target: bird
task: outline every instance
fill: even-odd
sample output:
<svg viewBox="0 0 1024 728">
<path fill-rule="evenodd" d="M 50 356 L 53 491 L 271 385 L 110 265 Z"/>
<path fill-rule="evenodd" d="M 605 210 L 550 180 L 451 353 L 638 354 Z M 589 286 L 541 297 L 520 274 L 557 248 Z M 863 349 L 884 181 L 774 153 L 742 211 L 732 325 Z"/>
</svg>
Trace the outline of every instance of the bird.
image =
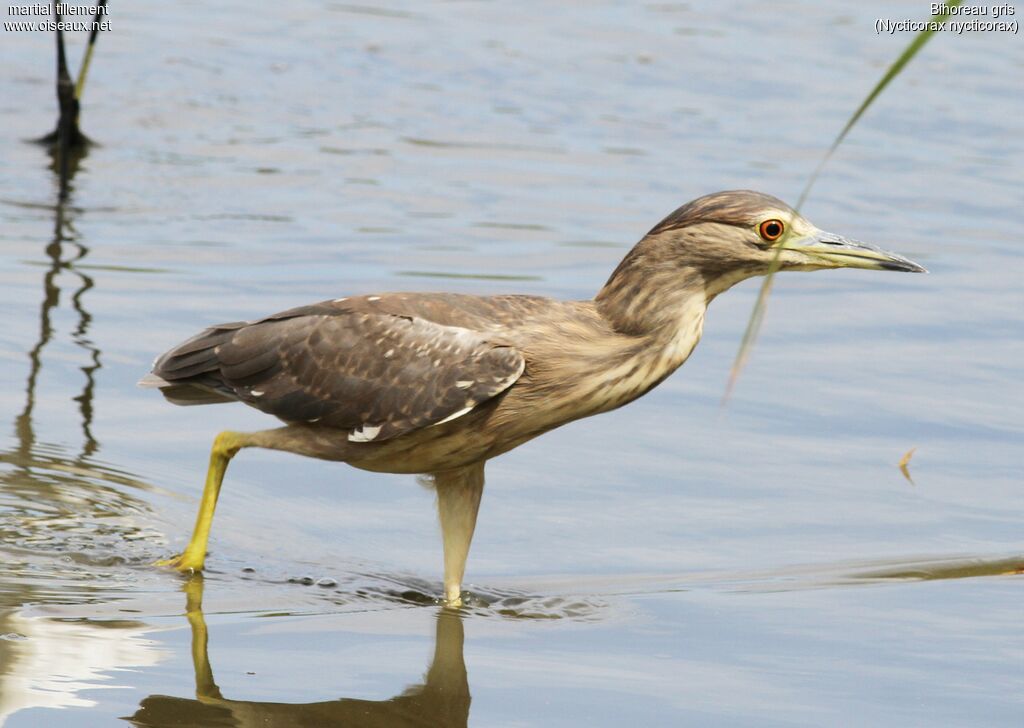
<svg viewBox="0 0 1024 728">
<path fill-rule="evenodd" d="M 682 205 L 658 223 L 631 248 L 593 299 L 568 301 L 530 295 L 479 296 L 455 293 L 387 293 L 341 297 L 294 308 L 262 319 L 213 325 L 158 357 L 139 385 L 158 388 L 168 401 L 181 405 L 241 402 L 279 419 L 284 426 L 248 433 L 225 431 L 216 435 L 192 537 L 182 554 L 156 563 L 187 573 L 203 570 L 215 507 L 229 461 L 243 448 L 263 448 L 348 464 L 365 471 L 424 475 L 436 491 L 444 557 L 443 602 L 455 608 L 463 604 L 462 583 L 483 489 L 485 462 L 544 433 L 578 419 L 614 410 L 649 392 L 685 362 L 701 338 L 706 309 L 714 298 L 742 280 L 778 269 L 804 271 L 839 268 L 926 272 L 918 263 L 868 244 L 822 231 L 777 197 L 745 189 L 708 194 Z"/>
</svg>

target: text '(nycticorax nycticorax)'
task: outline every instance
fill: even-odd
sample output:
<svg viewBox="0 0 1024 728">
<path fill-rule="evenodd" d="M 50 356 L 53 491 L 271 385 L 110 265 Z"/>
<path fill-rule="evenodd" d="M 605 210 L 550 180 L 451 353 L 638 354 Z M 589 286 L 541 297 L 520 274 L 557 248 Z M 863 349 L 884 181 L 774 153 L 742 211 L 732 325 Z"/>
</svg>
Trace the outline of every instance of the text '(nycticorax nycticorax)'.
<svg viewBox="0 0 1024 728">
<path fill-rule="evenodd" d="M 726 191 L 705 196 L 680 207 L 650 230 L 625 257 L 593 300 L 563 301 L 525 295 L 478 296 L 443 293 L 395 293 L 339 298 L 296 308 L 260 320 L 214 325 L 159 357 L 143 384 L 157 387 L 176 405 L 240 401 L 286 422 L 283 427 L 251 433 L 223 432 L 216 437 L 194 533 L 183 554 L 164 563 L 183 571 L 202 570 L 215 506 L 228 462 L 242 447 L 261 447 L 346 463 L 371 472 L 430 474 L 436 489 L 443 538 L 445 600 L 459 605 L 462 579 L 482 493 L 486 461 L 560 425 L 622 406 L 654 388 L 686 360 L 701 336 L 705 310 L 714 297 L 746 278 L 767 273 L 774 258 L 781 270 L 813 270 L 840 267 L 924 272 L 917 263 L 866 244 L 821 231 L 779 199 L 751 191 Z"/>
</svg>

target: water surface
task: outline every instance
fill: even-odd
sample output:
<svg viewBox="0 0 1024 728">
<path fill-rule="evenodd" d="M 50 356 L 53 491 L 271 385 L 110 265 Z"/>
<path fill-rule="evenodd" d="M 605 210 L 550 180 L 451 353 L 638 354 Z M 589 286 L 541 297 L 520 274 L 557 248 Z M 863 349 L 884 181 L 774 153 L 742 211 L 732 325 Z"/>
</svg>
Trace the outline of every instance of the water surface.
<svg viewBox="0 0 1024 728">
<path fill-rule="evenodd" d="M 920 17 L 921 3 L 645 4 L 297 3 L 260 10 L 233 2 L 159 7 L 115 4 L 93 65 L 81 123 L 97 143 L 79 163 L 63 208 L 45 150 L 26 142 L 54 123 L 51 35 L 6 32 L 0 45 L 0 308 L 0 483 L 0 723 L 6 726 L 187 725 L 409 724 L 456 725 L 1019 725 L 1024 703 L 1024 643 L 1020 630 L 1024 456 L 1024 292 L 1020 228 L 1024 52 L 1018 35 L 938 35 L 865 117 L 823 173 L 803 212 L 819 226 L 897 250 L 930 268 L 929 277 L 847 271 L 780 277 L 760 342 L 728 408 L 719 404 L 758 282 L 746 282 L 713 303 L 702 344 L 681 371 L 635 405 L 554 432 L 492 462 L 467 578 L 473 605 L 457 614 L 439 608 L 441 557 L 431 495 L 410 477 L 378 475 L 277 453 L 245 451 L 231 466 L 218 512 L 205 579 L 188 581 L 147 565 L 185 545 L 212 438 L 221 429 L 261 429 L 270 420 L 241 406 L 177 409 L 134 385 L 155 355 L 209 323 L 250 318 L 326 297 L 390 290 L 523 292 L 568 298 L 591 297 L 633 241 L 681 202 L 717 189 L 756 188 L 793 201 L 831 138 L 910 37 L 874 35 L 875 17 Z M 896 467 L 911 447 L 910 482 Z"/>
</svg>

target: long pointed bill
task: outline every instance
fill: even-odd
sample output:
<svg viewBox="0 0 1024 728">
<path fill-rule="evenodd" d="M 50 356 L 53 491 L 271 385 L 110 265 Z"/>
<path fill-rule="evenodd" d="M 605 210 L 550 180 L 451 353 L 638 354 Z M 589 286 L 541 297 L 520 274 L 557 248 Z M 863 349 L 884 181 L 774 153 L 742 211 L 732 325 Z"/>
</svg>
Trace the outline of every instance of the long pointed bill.
<svg viewBox="0 0 1024 728">
<path fill-rule="evenodd" d="M 928 272 L 925 268 L 906 258 L 865 243 L 822 231 L 810 237 L 784 243 L 784 249 L 796 251 L 807 255 L 823 263 L 823 267 L 841 267 L 923 273 Z"/>
</svg>

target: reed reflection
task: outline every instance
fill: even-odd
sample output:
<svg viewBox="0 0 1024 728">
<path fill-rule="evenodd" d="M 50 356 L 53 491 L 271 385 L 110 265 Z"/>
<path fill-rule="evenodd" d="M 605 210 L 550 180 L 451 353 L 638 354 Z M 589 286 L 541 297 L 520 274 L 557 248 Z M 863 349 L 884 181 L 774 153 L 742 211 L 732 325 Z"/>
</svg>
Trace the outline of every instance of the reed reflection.
<svg viewBox="0 0 1024 728">
<path fill-rule="evenodd" d="M 99 587 L 89 581 L 96 568 L 130 560 L 116 553 L 116 545 L 148 534 L 131 515 L 149 511 L 145 502 L 118 487 L 151 488 L 130 475 L 95 461 L 101 445 L 94 433 L 96 379 L 102 367 L 102 352 L 89 335 L 93 317 L 88 308 L 89 292 L 95 287 L 94 279 L 77 266 L 90 253 L 75 228 L 75 217 L 82 212 L 73 205 L 74 178 L 90 150 L 84 143 L 63 150 L 56 143 L 48 148 L 50 170 L 54 173 L 56 186 L 52 211 L 52 233 L 44 247 L 45 261 L 36 339 L 27 350 L 28 366 L 21 409 L 14 415 L 12 443 L 0 452 L 0 577 L 0 606 L 68 596 L 67 591 L 92 590 Z M 48 429 L 37 424 L 37 407 L 41 401 L 64 401 L 68 393 L 42 391 L 47 361 L 65 367 L 69 356 L 55 325 L 61 311 L 62 297 L 73 321 L 68 337 L 81 380 L 70 379 L 79 436 L 70 443 L 57 444 L 39 436 Z M 49 353 L 55 345 L 61 351 Z"/>
<path fill-rule="evenodd" d="M 43 352 L 54 336 L 53 315 L 60 304 L 61 291 L 57 277 L 66 272 L 74 276 L 77 284 L 70 292 L 71 309 L 77 314 L 77 322 L 71 336 L 76 346 L 86 353 L 87 362 L 80 367 L 85 379 L 81 393 L 72 399 L 78 403 L 83 440 L 79 458 L 85 458 L 95 453 L 100 446 L 92 434 L 93 400 L 96 372 L 102 367 L 101 352 L 88 336 L 92 318 L 85 305 L 84 295 L 95 286 L 92 277 L 76 268 L 75 264 L 85 258 L 90 250 L 78 240 L 70 199 L 73 178 L 81 162 L 88 156 L 88 148 L 83 146 L 75 149 L 69 178 L 57 180 L 60 187 L 58 198 L 53 207 L 54 215 L 53 234 L 45 249 L 47 260 L 47 270 L 43 277 L 43 293 L 39 316 L 39 333 L 35 344 L 28 353 L 30 367 L 25 389 L 26 393 L 25 406 L 16 421 L 16 430 L 22 455 L 29 456 L 36 439 L 32 419 L 36 401 L 36 390 L 43 363 Z M 50 169 L 58 173 L 59 152 L 52 147 L 49 151 L 51 160 Z"/>
<path fill-rule="evenodd" d="M 443 726 L 453 728 L 467 725 L 471 699 L 463 652 L 464 640 L 463 617 L 457 609 L 441 608 L 437 613 L 434 654 L 422 683 L 410 686 L 394 697 L 380 701 L 346 698 L 313 703 L 295 704 L 265 701 L 239 701 L 224 697 L 215 680 L 208 652 L 208 632 L 202 609 L 203 578 L 197 574 L 185 584 L 186 612 L 192 634 L 192 656 L 195 678 L 195 699 L 153 695 L 143 700 L 138 711 L 128 719 L 135 726 L 150 728 L 190 725 L 230 728 L 356 725 L 394 728 L 404 726 Z"/>
<path fill-rule="evenodd" d="M 76 268 L 75 264 L 85 258 L 89 251 L 78 239 L 73 220 L 74 209 L 70 203 L 73 191 L 73 180 L 88 155 L 91 142 L 79 129 L 80 100 L 97 34 L 98 26 L 91 33 L 77 82 L 72 81 L 68 68 L 63 32 L 61 28 L 61 8 L 59 3 L 52 6 L 56 25 L 56 91 L 59 113 L 55 130 L 36 141 L 45 146 L 50 159 L 49 168 L 55 175 L 57 186 L 52 237 L 45 250 L 49 265 L 43 279 L 43 297 L 39 317 L 39 333 L 36 343 L 29 353 L 30 368 L 26 389 L 25 406 L 15 422 L 20 463 L 30 463 L 36 439 L 32 419 L 36 398 L 36 387 L 42 367 L 42 352 L 53 337 L 52 314 L 59 305 L 61 292 L 56 280 L 61 273 L 68 272 L 77 277 L 78 284 L 70 295 L 71 306 L 79 318 L 71 337 L 77 346 L 87 352 L 88 362 L 80 368 L 86 378 L 83 391 L 73 399 L 79 406 L 83 442 L 79 459 L 87 458 L 98 450 L 99 445 L 92 433 L 95 374 L 101 367 L 101 352 L 89 338 L 88 333 L 92 318 L 84 305 L 84 296 L 94 285 L 93 278 Z M 105 12 L 106 0 L 100 0 L 95 20 L 99 21 Z"/>
</svg>

